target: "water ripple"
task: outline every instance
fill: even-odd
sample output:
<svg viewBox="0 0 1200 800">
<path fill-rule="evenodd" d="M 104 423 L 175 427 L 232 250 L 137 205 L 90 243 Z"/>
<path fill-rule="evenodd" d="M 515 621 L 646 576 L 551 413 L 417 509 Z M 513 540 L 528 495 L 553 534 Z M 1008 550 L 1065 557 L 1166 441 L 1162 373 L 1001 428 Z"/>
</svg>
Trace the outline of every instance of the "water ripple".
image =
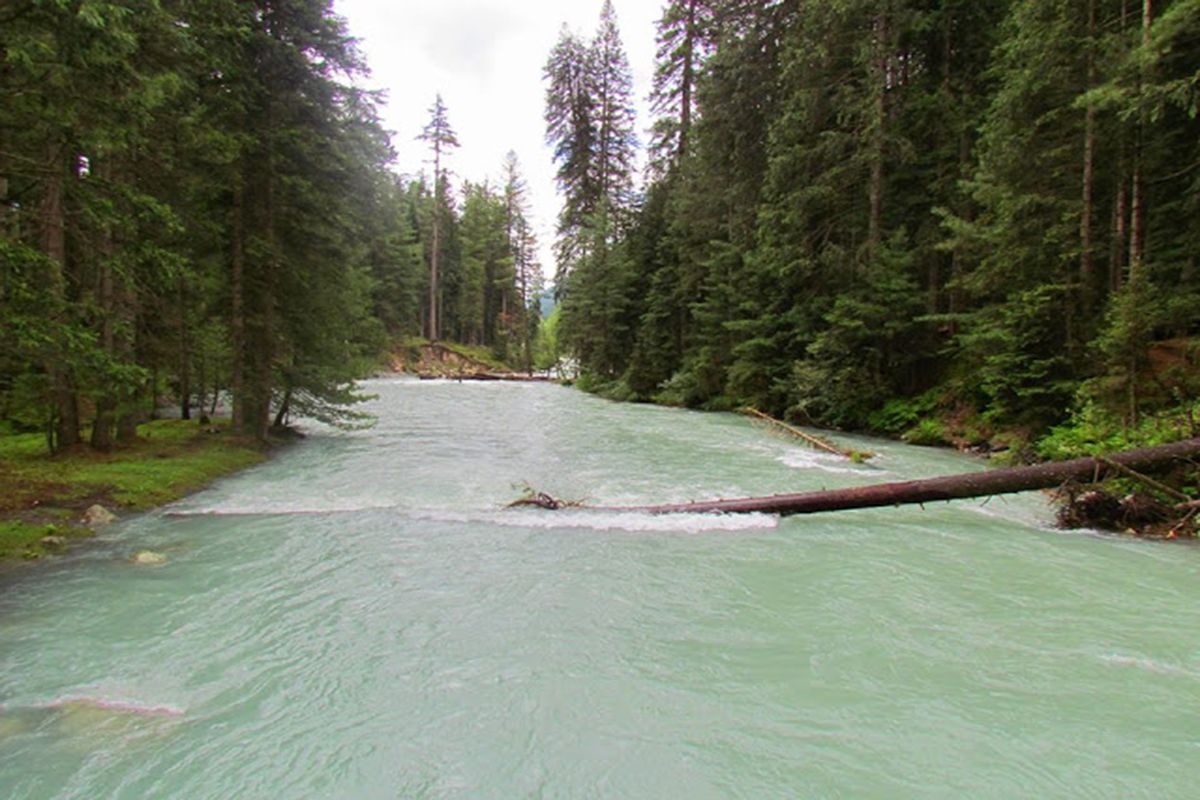
<svg viewBox="0 0 1200 800">
<path fill-rule="evenodd" d="M 770 436 L 737 417 L 611 404 L 557 387 L 376 380 L 378 427 L 350 434 L 319 429 L 265 465 L 172 507 L 118 526 L 92 548 L 14 580 L 0 595 L 0 796 L 16 798 L 533 797 L 1186 797 L 1200 776 L 1195 710 L 1200 707 L 1200 609 L 1195 602 L 1198 551 L 1051 531 L 1041 496 L 788 519 L 504 509 L 521 480 L 557 495 L 603 503 L 642 503 L 825 488 L 980 468 L 957 455 L 879 442 L 854 442 L 878 453 L 878 468 L 858 467 Z M 148 570 L 127 560 L 139 548 L 165 553 L 167 564 Z"/>
</svg>

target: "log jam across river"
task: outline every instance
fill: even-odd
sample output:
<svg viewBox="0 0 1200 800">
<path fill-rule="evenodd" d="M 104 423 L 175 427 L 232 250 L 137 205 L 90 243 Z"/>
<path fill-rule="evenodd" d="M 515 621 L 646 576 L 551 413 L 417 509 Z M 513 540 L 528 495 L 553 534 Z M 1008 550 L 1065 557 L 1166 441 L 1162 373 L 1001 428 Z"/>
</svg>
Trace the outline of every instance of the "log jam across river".
<svg viewBox="0 0 1200 800">
<path fill-rule="evenodd" d="M 367 382 L 380 423 L 369 432 L 316 431 L 266 464 L 164 510 L 128 520 L 73 555 L 4 576 L 0 590 L 0 798 L 688 798 L 1194 797 L 1200 782 L 1200 548 L 1055 531 L 1040 495 L 793 518 L 679 516 L 501 509 L 523 481 L 560 497 L 618 506 L 830 488 L 962 472 L 974 463 L 955 454 L 873 441 L 842 441 L 879 454 L 869 465 L 855 465 L 758 430 L 742 417 L 608 403 L 559 386 L 381 380 Z M 131 563 L 143 549 L 165 555 L 165 565 Z"/>
</svg>

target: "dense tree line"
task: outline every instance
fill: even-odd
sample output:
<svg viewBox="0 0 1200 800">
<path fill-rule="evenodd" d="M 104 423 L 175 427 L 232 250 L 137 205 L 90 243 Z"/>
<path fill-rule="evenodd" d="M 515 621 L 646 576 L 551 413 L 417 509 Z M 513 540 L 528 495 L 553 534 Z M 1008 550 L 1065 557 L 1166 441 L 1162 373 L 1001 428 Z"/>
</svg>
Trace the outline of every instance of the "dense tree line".
<svg viewBox="0 0 1200 800">
<path fill-rule="evenodd" d="M 1134 422 L 1141 411 L 1197 395 L 1196 353 L 1188 338 L 1200 331 L 1200 100 L 1200 3 L 1195 0 L 775 0 L 670 0 L 660 18 L 650 180 L 634 206 L 608 199 L 594 177 L 606 165 L 599 137 L 606 60 L 599 53 L 612 8 L 606 2 L 601 35 L 588 47 L 566 33 L 548 62 L 548 125 L 568 203 L 559 227 L 563 340 L 572 347 L 586 380 L 615 396 L 716 408 L 747 404 L 821 424 L 899 431 L 925 413 L 958 406 L 996 424 L 1039 430 L 1062 419 L 1079 400 Z M 595 213 L 610 206 L 627 214 Z"/>
<path fill-rule="evenodd" d="M 418 334 L 427 322 L 473 343 L 528 342 L 526 306 L 537 284 L 520 177 L 513 158 L 505 190 L 468 186 L 460 222 L 443 172 L 433 178 L 439 189 L 392 174 L 389 140 L 376 119 L 377 96 L 354 87 L 365 67 L 329 0 L 9 0 L 0 8 L 0 422 L 45 430 L 53 450 L 88 441 L 102 450 L 136 435 L 136 426 L 164 395 L 176 397 L 185 418 L 228 397 L 236 430 L 260 437 L 295 413 L 336 421 L 352 419 L 353 383 L 385 350 L 391 337 Z M 443 256 L 445 290 L 430 282 L 431 254 Z"/>
</svg>

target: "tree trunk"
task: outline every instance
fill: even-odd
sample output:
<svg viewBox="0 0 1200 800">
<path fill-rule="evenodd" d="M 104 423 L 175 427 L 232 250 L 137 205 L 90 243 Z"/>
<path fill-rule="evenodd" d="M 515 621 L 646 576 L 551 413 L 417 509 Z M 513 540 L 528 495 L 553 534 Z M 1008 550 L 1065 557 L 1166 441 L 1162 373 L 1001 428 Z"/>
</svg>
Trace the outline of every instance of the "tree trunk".
<svg viewBox="0 0 1200 800">
<path fill-rule="evenodd" d="M 1144 163 L 1144 153 L 1146 132 L 1149 126 L 1146 112 L 1140 114 L 1136 137 L 1132 186 L 1132 199 L 1130 235 L 1129 279 L 1132 283 L 1140 280 L 1143 272 L 1146 247 L 1146 220 L 1147 214 L 1145 196 Z M 1150 44 L 1150 32 L 1152 21 L 1152 0 L 1143 0 L 1142 37 L 1142 48 L 1147 52 Z M 1137 91 L 1140 95 L 1145 80 L 1144 67 L 1139 72 Z"/>
<path fill-rule="evenodd" d="M 64 307 L 67 299 L 66 272 L 67 268 L 65 194 L 66 169 L 61 142 L 52 142 L 47 145 L 47 174 L 39 211 L 42 252 L 47 256 L 51 266 L 48 280 L 54 301 Z M 52 384 L 55 425 L 54 438 L 55 449 L 75 446 L 81 442 L 78 403 L 73 380 L 68 367 L 61 358 L 54 358 L 45 365 Z M 64 311 L 56 309 L 60 322 L 65 323 Z"/>
<path fill-rule="evenodd" d="M 587 507 L 593 510 L 661 514 L 684 513 L 763 513 L 789 515 L 912 504 L 984 497 L 1058 487 L 1071 481 L 1091 482 L 1106 474 L 1109 460 L 1129 469 L 1148 470 L 1200 457 L 1200 437 L 1181 442 L 1123 452 L 1104 458 L 1087 458 L 1023 467 L 982 471 L 961 475 L 816 492 L 674 504 L 624 507 Z"/>
<path fill-rule="evenodd" d="M 192 393 L 191 382 L 191 351 L 190 332 L 188 322 L 188 315 L 186 281 L 180 276 L 178 283 L 179 345 L 179 392 L 180 414 L 181 420 L 191 420 L 191 397 Z"/>
<path fill-rule="evenodd" d="M 438 292 L 439 266 L 441 199 L 440 156 L 440 142 L 435 141 L 434 203 L 432 222 L 429 311 L 429 340 L 436 343 L 439 339 L 439 323 Z"/>
<path fill-rule="evenodd" d="M 675 164 L 682 163 L 687 153 L 692 121 L 697 42 L 698 36 L 696 15 L 697 7 L 697 0 L 688 0 L 686 14 L 683 67 L 680 82 L 680 117 L 677 154 L 675 156 Z"/>
<path fill-rule="evenodd" d="M 1123 288 L 1125 281 L 1125 257 L 1127 250 L 1127 231 L 1128 197 L 1124 162 L 1122 158 L 1122 163 L 1118 165 L 1118 183 L 1114 202 L 1113 221 L 1112 248 L 1110 256 L 1110 289 L 1115 294 Z"/>
<path fill-rule="evenodd" d="M 1080 307 L 1085 318 L 1090 314 L 1094 305 L 1094 272 L 1093 234 L 1096 132 L 1096 108 L 1089 100 L 1085 114 L 1085 129 L 1082 208 L 1080 226 L 1081 251 L 1080 272 Z M 1088 29 L 1087 86 L 1090 91 L 1095 86 L 1097 79 L 1095 52 L 1097 30 L 1096 15 L 1096 0 L 1088 0 Z"/>
<path fill-rule="evenodd" d="M 101 314 L 100 344 L 103 350 L 110 358 L 116 359 L 116 347 L 114 327 L 116 320 L 116 302 L 113 271 L 110 261 L 113 253 L 112 236 L 106 233 L 101 246 L 97 299 Z M 95 450 L 106 451 L 111 450 L 113 443 L 114 414 L 117 402 L 112 389 L 110 387 L 97 398 L 90 443 Z"/>
<path fill-rule="evenodd" d="M 234 183 L 230 230 L 231 250 L 230 290 L 231 294 L 230 331 L 231 346 L 230 389 L 232 398 L 231 421 L 232 429 L 238 433 L 246 433 L 245 356 L 245 289 L 244 192 L 241 175 L 237 175 Z"/>
<path fill-rule="evenodd" d="M 1109 264 L 1109 286 L 1111 293 L 1115 294 L 1121 291 L 1126 281 L 1126 260 L 1128 253 L 1128 208 L 1129 150 L 1126 133 L 1126 127 L 1122 125 L 1117 127 L 1117 145 L 1118 159 L 1116 167 L 1116 185 L 1113 212 L 1112 237 Z M 1119 23 L 1119 34 L 1123 41 L 1128 25 L 1128 9 L 1127 0 L 1122 0 L 1120 8 Z"/>
<path fill-rule="evenodd" d="M 138 297 L 128 279 L 114 274 L 113 301 L 114 314 L 118 323 L 115 327 L 113 347 L 116 358 L 127 363 L 134 363 L 137 359 L 136 329 L 139 312 Z M 137 440 L 137 428 L 141 415 L 135 402 L 140 387 L 130 386 L 119 396 L 116 421 L 116 437 L 118 442 L 129 443 Z M 154 392 L 154 381 L 151 386 L 152 397 Z"/>
<path fill-rule="evenodd" d="M 288 420 L 290 412 L 290 405 L 293 389 L 289 386 L 286 391 L 273 423 L 272 427 L 275 429 L 280 429 L 284 427 Z"/>
<path fill-rule="evenodd" d="M 197 390 L 196 405 L 200 415 L 202 424 L 205 424 L 207 415 L 205 411 L 207 404 L 207 361 L 203 346 L 201 346 L 197 355 L 196 376 Z"/>
<path fill-rule="evenodd" d="M 1128 279 L 1132 284 L 1141 280 L 1145 247 L 1145 226 L 1146 216 L 1144 196 L 1144 183 L 1141 144 L 1139 140 L 1135 161 L 1132 183 L 1132 200 L 1129 241 L 1129 270 Z"/>
<path fill-rule="evenodd" d="M 869 205 L 868 244 L 872 255 L 877 253 L 882 241 L 887 121 L 887 97 L 890 62 L 890 46 L 889 21 L 886 11 L 881 11 L 876 17 L 874 24 L 875 32 L 875 53 L 874 76 L 876 94 L 874 109 L 874 126 L 869 186 Z"/>
<path fill-rule="evenodd" d="M 958 100 L 954 93 L 953 78 L 953 66 L 955 18 L 953 11 L 947 10 L 943 13 L 940 93 L 952 104 L 957 104 Z M 942 304 L 942 280 L 941 257 L 930 257 L 927 277 L 928 287 L 926 310 L 929 315 L 935 315 L 940 312 Z M 939 181 L 949 185 L 954 185 L 954 178 L 961 174 L 962 166 L 945 158 L 941 163 Z M 951 276 L 957 277 L 956 261 L 959 248 L 955 246 L 951 253 L 944 256 L 950 267 L 948 271 Z"/>
<path fill-rule="evenodd" d="M 254 382 L 254 436 L 264 443 L 269 438 L 274 377 L 273 372 L 275 356 L 275 306 L 278 288 L 280 265 L 275 187 L 274 154 L 268 149 L 266 160 L 266 173 L 263 178 L 263 219 L 267 253 L 262 265 L 263 279 L 256 298 L 260 332 L 252 344 L 255 365 Z M 273 130 L 274 105 L 268 105 L 267 130 Z"/>
</svg>

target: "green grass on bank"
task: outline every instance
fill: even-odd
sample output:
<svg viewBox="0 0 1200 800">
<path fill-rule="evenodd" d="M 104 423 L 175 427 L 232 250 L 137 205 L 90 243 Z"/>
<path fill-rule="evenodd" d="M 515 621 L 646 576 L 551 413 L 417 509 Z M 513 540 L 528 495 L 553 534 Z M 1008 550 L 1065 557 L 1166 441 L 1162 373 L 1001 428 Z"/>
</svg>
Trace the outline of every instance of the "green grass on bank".
<svg viewBox="0 0 1200 800">
<path fill-rule="evenodd" d="M 89 533 L 78 524 L 84 510 L 92 504 L 101 504 L 115 511 L 139 511 L 168 503 L 202 487 L 220 477 L 263 461 L 267 455 L 259 444 L 232 436 L 224 423 L 202 426 L 193 421 L 163 420 L 140 426 L 138 441 L 105 454 L 81 448 L 52 456 L 47 454 L 44 437 L 38 434 L 0 435 L 0 559 L 35 558 L 62 546 L 54 540 L 43 546 L 44 537 L 75 537 Z"/>
<path fill-rule="evenodd" d="M 40 524 L 10 520 L 0 522 L 0 561 L 19 559 L 35 559 L 62 549 L 63 545 L 58 543 L 58 539 L 70 539 L 85 538 L 90 535 L 89 529 L 65 524 Z"/>
</svg>

